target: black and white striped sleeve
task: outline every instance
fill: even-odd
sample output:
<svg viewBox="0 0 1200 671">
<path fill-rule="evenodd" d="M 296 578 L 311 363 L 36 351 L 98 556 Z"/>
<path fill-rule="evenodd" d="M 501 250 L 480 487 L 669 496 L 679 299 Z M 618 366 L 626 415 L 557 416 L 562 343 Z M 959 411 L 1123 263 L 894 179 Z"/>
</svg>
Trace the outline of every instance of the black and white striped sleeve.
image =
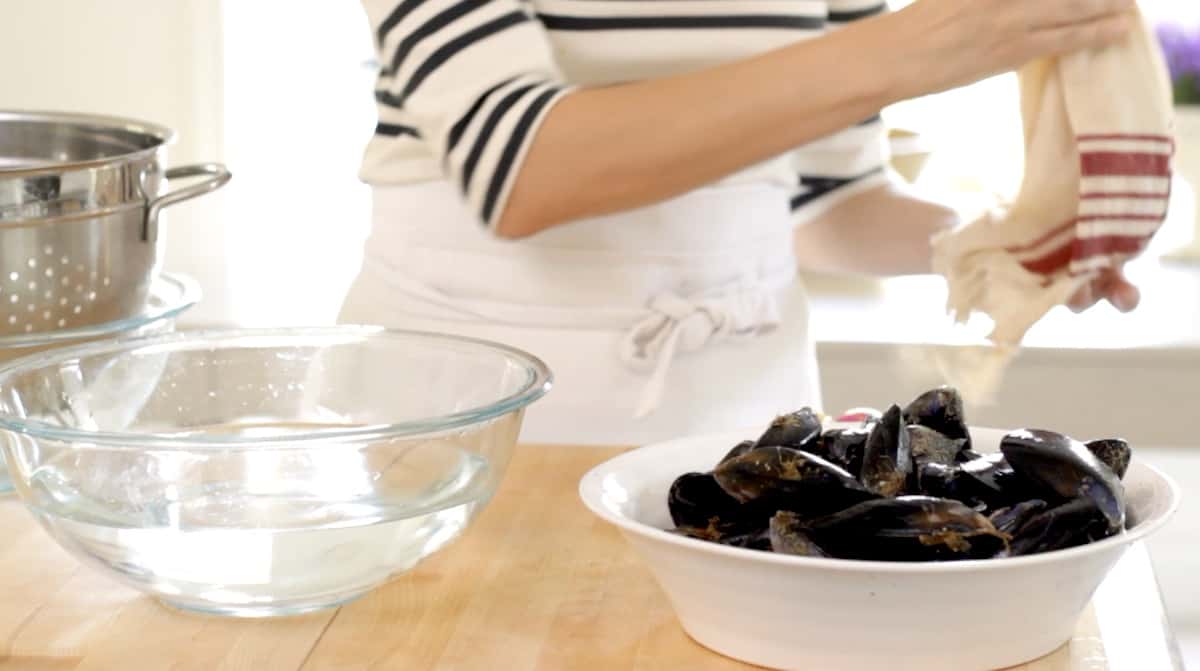
<svg viewBox="0 0 1200 671">
<path fill-rule="evenodd" d="M 827 0 L 829 12 L 828 19 L 831 24 L 844 24 L 882 14 L 888 12 L 888 4 L 886 0 Z"/>
<path fill-rule="evenodd" d="M 570 90 L 556 64 L 544 28 L 524 2 L 516 0 L 363 0 L 375 38 L 381 68 L 375 94 L 380 117 L 377 132 L 422 141 L 440 164 L 443 173 L 457 183 L 467 201 L 484 225 L 494 226 L 502 214 L 509 192 L 537 129 L 551 107 Z"/>
<path fill-rule="evenodd" d="M 890 159 L 890 151 L 885 124 L 879 115 L 875 115 L 854 126 L 801 147 L 791 155 L 797 180 L 796 189 L 791 200 L 792 208 L 801 221 L 814 217 L 848 197 L 887 180 L 886 166 Z M 888 12 L 887 0 L 828 0 L 828 14 L 829 28 L 835 30 L 851 23 Z"/>
</svg>

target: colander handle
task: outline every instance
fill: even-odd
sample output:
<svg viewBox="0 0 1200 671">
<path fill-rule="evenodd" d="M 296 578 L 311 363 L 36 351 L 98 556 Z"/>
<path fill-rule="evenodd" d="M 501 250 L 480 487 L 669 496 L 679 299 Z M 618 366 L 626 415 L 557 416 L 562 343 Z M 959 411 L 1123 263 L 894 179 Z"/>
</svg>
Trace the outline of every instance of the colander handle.
<svg viewBox="0 0 1200 671">
<path fill-rule="evenodd" d="M 158 219 L 161 209 L 185 201 L 218 189 L 229 181 L 233 174 L 223 165 L 215 163 L 205 163 L 177 167 L 166 170 L 163 176 L 168 180 L 185 178 L 208 177 L 203 181 L 177 190 L 171 191 L 152 200 L 147 207 L 143 226 L 142 237 L 144 241 L 153 243 L 157 239 Z"/>
</svg>

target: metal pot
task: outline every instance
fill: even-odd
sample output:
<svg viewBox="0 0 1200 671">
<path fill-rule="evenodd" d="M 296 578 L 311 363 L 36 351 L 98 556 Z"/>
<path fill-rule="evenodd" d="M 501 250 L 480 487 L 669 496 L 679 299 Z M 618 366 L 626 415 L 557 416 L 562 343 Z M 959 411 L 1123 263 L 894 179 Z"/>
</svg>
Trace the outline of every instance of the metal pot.
<svg viewBox="0 0 1200 671">
<path fill-rule="evenodd" d="M 165 169 L 166 146 L 175 140 L 174 132 L 164 127 L 129 119 L 51 112 L 0 112 L 0 335 L 29 334 L 99 324 L 132 317 L 144 309 L 152 282 L 157 275 L 163 243 L 157 232 L 161 209 L 217 189 L 229 181 L 231 174 L 223 165 L 209 163 Z M 203 177 L 199 182 L 170 192 L 163 191 L 168 180 Z"/>
</svg>

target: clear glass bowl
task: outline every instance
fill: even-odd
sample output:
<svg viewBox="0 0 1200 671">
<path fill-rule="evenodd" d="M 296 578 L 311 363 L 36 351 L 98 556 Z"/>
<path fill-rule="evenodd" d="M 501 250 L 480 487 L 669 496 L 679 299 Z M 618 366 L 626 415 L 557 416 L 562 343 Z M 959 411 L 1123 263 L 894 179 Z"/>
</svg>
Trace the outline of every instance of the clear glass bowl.
<svg viewBox="0 0 1200 671">
<path fill-rule="evenodd" d="M 317 329 L 196 331 L 67 348 L 28 357 L 0 368 L 0 444 L 7 454 L 18 494 L 37 519 L 66 549 L 112 576 L 177 608 L 248 617 L 294 614 L 334 606 L 359 597 L 457 538 L 493 495 L 508 464 L 527 406 L 548 392 L 552 374 L 533 356 L 498 344 L 449 336 L 357 326 Z"/>
<path fill-rule="evenodd" d="M 110 338 L 146 336 L 173 331 L 177 317 L 200 301 L 201 291 L 198 284 L 189 277 L 180 275 L 162 274 L 153 282 L 145 308 L 138 315 L 106 323 L 47 332 L 16 335 L 0 336 L 0 363 L 9 361 L 53 348 Z M 0 455 L 0 494 L 8 493 L 13 489 L 4 458 Z"/>
</svg>

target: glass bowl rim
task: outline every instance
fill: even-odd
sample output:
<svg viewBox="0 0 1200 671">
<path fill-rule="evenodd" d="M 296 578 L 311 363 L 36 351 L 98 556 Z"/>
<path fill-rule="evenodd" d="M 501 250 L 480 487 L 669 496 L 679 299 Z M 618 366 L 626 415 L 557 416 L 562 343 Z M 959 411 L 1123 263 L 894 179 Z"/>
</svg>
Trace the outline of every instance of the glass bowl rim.
<svg viewBox="0 0 1200 671">
<path fill-rule="evenodd" d="M 518 390 L 492 402 L 453 413 L 399 422 L 256 436 L 210 435 L 151 432 L 92 431 L 60 426 L 0 413 L 0 430 L 68 444 L 77 449 L 95 448 L 141 450 L 185 450 L 210 447 L 249 449 L 268 447 L 276 449 L 304 449 L 317 442 L 358 443 L 430 436 L 482 423 L 524 408 L 544 396 L 553 385 L 553 373 L 541 359 L 527 352 L 502 343 L 454 334 L 363 325 L 339 325 L 318 327 L 234 328 L 210 328 L 92 342 L 35 353 L 0 364 L 0 390 L 14 377 L 52 365 L 94 356 L 138 352 L 193 351 L 218 348 L 222 342 L 264 346 L 271 341 L 317 339 L 327 345 L 383 338 L 465 346 L 476 351 L 498 354 L 522 367 L 528 377 Z"/>
</svg>

